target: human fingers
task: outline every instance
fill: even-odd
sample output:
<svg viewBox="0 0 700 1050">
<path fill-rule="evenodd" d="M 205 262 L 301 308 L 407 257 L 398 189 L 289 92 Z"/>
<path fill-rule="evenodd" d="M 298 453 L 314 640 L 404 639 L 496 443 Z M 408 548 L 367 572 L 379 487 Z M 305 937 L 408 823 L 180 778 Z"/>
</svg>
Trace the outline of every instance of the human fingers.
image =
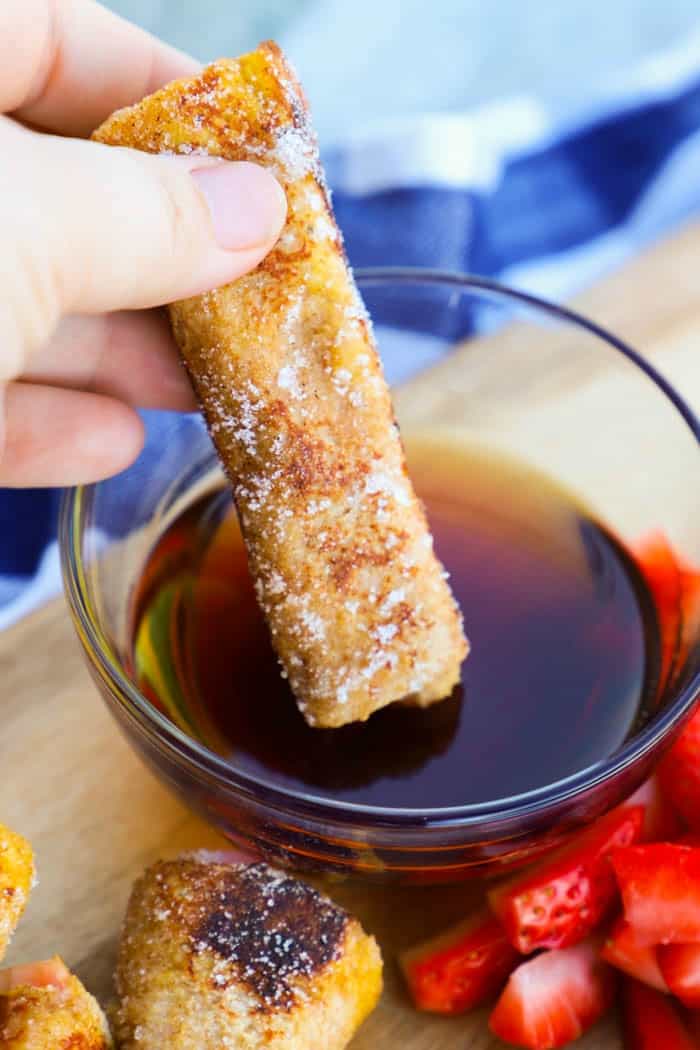
<svg viewBox="0 0 700 1050">
<path fill-rule="evenodd" d="M 0 112 L 13 114 L 23 121 L 65 135 L 86 136 L 114 110 L 137 101 L 172 79 L 190 74 L 198 67 L 198 63 L 91 0 L 4 0 L 0 5 Z"/>
<path fill-rule="evenodd" d="M 0 443 L 0 487 L 62 486 L 97 481 L 125 469 L 139 454 L 143 443 L 143 426 L 137 413 L 121 401 L 100 395 L 19 382 L 9 384 L 4 391 L 3 439 Z"/>
<path fill-rule="evenodd" d="M 208 158 L 155 156 L 78 140 L 54 138 L 29 132 L 6 121 L 0 128 L 0 219 L 4 233 L 0 243 L 0 272 L 3 276 L 0 322 L 4 345 L 0 349 L 0 379 L 17 378 L 24 372 L 28 355 L 46 343 L 61 316 L 67 313 L 94 313 L 149 307 L 196 294 L 228 282 L 253 268 L 273 246 L 284 221 L 286 206 L 283 190 L 268 171 L 250 163 L 229 163 Z"/>
<path fill-rule="evenodd" d="M 191 386 L 177 353 L 165 313 L 158 311 L 126 311 L 92 317 L 70 316 L 61 321 L 49 343 L 32 357 L 22 376 L 23 381 L 108 395 L 142 408 L 158 408 L 185 411 L 194 410 L 196 404 Z"/>
</svg>

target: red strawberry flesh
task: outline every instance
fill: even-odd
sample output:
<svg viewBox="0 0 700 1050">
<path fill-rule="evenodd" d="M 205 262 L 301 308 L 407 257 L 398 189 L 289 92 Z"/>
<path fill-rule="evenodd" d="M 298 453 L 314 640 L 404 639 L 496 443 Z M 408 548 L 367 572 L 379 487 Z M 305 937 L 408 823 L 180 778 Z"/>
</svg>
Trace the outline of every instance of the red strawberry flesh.
<svg viewBox="0 0 700 1050">
<path fill-rule="evenodd" d="M 601 950 L 601 957 L 616 968 L 652 987 L 660 991 L 667 992 L 668 988 L 659 964 L 655 947 L 639 944 L 633 928 L 621 917 L 616 921 Z"/>
<path fill-rule="evenodd" d="M 442 934 L 403 953 L 399 958 L 414 1004 L 420 1009 L 447 1014 L 461 1013 L 474 1007 L 499 990 L 520 958 L 508 940 L 501 926 L 488 909 L 483 908 L 467 919 Z"/>
<path fill-rule="evenodd" d="M 524 962 L 513 972 L 490 1018 L 491 1031 L 504 1041 L 529 1050 L 552 1050 L 566 1045 L 583 1034 L 604 1014 L 613 1001 L 615 986 L 614 971 L 599 959 L 599 940 L 590 939 L 571 948 L 544 952 Z"/>
<path fill-rule="evenodd" d="M 625 917 L 634 929 L 640 944 L 692 943 L 700 941 L 700 848 L 682 845 L 664 843 L 635 846 L 616 850 L 612 856 L 612 862 L 622 896 Z"/>
<path fill-rule="evenodd" d="M 624 984 L 623 997 L 624 1040 L 625 1050 L 698 1050 L 695 1043 L 669 996 L 663 994 L 639 982 L 627 979 Z"/>
<path fill-rule="evenodd" d="M 691 828 L 700 830 L 700 708 L 698 708 L 687 722 L 680 735 L 662 759 L 658 768 L 658 775 L 660 787 L 667 798 Z"/>
<path fill-rule="evenodd" d="M 700 944 L 672 944 L 660 946 L 657 951 L 660 968 L 671 991 L 684 1005 L 692 1009 L 700 1009 Z"/>
<path fill-rule="evenodd" d="M 636 559 L 652 597 L 657 614 L 661 645 L 661 662 L 656 696 L 660 698 L 673 675 L 681 643 L 681 572 L 676 558 L 666 538 L 660 533 L 655 533 L 638 543 L 636 551 Z"/>
<path fill-rule="evenodd" d="M 538 948 L 562 948 L 576 943 L 588 935 L 608 913 L 617 896 L 616 882 L 608 859 L 612 850 L 636 842 L 641 835 L 644 816 L 644 808 L 626 805 L 618 808 L 602 818 L 560 850 L 534 867 L 490 891 L 489 903 L 503 924 L 515 948 L 526 954 Z"/>
<path fill-rule="evenodd" d="M 643 783 L 624 805 L 642 805 L 645 811 L 643 830 L 639 841 L 659 842 L 675 840 L 683 831 L 683 825 L 676 811 L 662 790 L 657 776 L 653 775 Z"/>
</svg>

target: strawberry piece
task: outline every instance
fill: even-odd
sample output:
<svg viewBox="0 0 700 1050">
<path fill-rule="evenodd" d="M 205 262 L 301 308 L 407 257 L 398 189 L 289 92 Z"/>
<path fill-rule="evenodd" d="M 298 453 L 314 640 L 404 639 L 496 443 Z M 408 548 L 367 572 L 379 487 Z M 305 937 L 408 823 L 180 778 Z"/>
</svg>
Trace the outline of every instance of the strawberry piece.
<svg viewBox="0 0 700 1050">
<path fill-rule="evenodd" d="M 657 950 L 659 965 L 670 991 L 686 1006 L 692 1009 L 700 1008 L 700 944 L 671 944 L 660 946 Z"/>
<path fill-rule="evenodd" d="M 658 779 L 662 791 L 688 824 L 695 829 L 700 830 L 700 706 L 691 717 L 674 743 L 662 759 L 658 767 Z"/>
<path fill-rule="evenodd" d="M 686 832 L 674 839 L 674 844 L 679 845 L 685 845 L 693 847 L 700 847 L 700 832 L 696 831 Z"/>
<path fill-rule="evenodd" d="M 51 987 L 61 989 L 66 987 L 70 979 L 70 972 L 59 957 L 56 956 L 48 960 L 6 968 L 0 972 L 0 994 L 7 994 L 14 989 L 22 987 L 32 987 L 36 988 Z"/>
<path fill-rule="evenodd" d="M 660 698 L 671 679 L 678 658 L 681 636 L 681 572 L 674 554 L 666 538 L 660 533 L 654 533 L 637 544 L 635 556 L 653 600 L 657 616 L 661 645 L 659 680 L 656 696 Z"/>
<path fill-rule="evenodd" d="M 601 956 L 604 960 L 630 976 L 662 992 L 667 992 L 668 988 L 658 961 L 656 949 L 652 946 L 639 944 L 633 927 L 621 916 L 615 923 L 602 948 Z"/>
<path fill-rule="evenodd" d="M 456 1014 L 469 1010 L 499 990 L 519 960 L 519 956 L 508 940 L 500 924 L 485 907 L 467 919 L 438 936 L 409 949 L 400 956 L 400 963 L 415 1005 L 420 1009 L 445 1014 Z"/>
<path fill-rule="evenodd" d="M 697 1050 L 695 1041 L 683 1022 L 672 1001 L 669 997 L 639 982 L 632 980 L 625 980 L 623 996 L 624 1041 L 625 1050 Z"/>
<path fill-rule="evenodd" d="M 599 1019 L 612 1003 L 615 989 L 614 971 L 599 959 L 599 939 L 589 939 L 573 947 L 545 952 L 522 963 L 512 974 L 490 1018 L 490 1028 L 498 1037 L 517 1046 L 537 1050 L 547 1050 L 564 1046 L 581 1035 Z"/>
<path fill-rule="evenodd" d="M 643 828 L 640 841 L 658 842 L 676 840 L 683 830 L 683 825 L 675 810 L 662 791 L 657 777 L 653 775 L 643 783 L 624 805 L 630 806 L 635 805 L 642 805 L 645 811 Z"/>
<path fill-rule="evenodd" d="M 525 955 L 538 948 L 562 948 L 577 943 L 590 933 L 608 913 L 617 895 L 616 881 L 608 858 L 614 848 L 629 845 L 637 841 L 641 834 L 644 817 L 643 807 L 626 805 L 618 808 L 602 818 L 568 844 L 540 863 L 490 891 L 489 900 L 492 908 L 504 926 L 513 946 Z"/>
<path fill-rule="evenodd" d="M 700 1047 L 700 1010 L 687 1010 L 685 1013 L 684 1020 L 686 1025 L 694 1040 L 697 1047 Z"/>
<path fill-rule="evenodd" d="M 681 667 L 687 658 L 689 652 L 700 636 L 700 572 L 686 565 L 682 565 L 680 573 L 681 587 L 681 619 L 682 617 L 679 663 Z"/>
<path fill-rule="evenodd" d="M 622 895 L 625 917 L 633 927 L 640 944 L 651 944 L 700 942 L 700 848 L 674 844 L 650 844 L 618 849 L 613 854 L 611 860 Z"/>
</svg>

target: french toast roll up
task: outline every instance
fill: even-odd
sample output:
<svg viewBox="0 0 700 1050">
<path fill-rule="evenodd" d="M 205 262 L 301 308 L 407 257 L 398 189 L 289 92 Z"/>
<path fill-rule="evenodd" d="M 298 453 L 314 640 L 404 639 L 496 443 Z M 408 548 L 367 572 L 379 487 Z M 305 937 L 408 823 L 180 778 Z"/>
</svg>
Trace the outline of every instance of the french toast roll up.
<svg viewBox="0 0 700 1050">
<path fill-rule="evenodd" d="M 231 865 L 210 860 L 200 853 L 156 864 L 134 886 L 126 916 L 119 951 L 116 979 L 119 1002 L 114 1017 L 115 1036 L 122 1050 L 192 1050 L 227 1047 L 248 1050 L 343 1050 L 378 1000 L 383 983 L 380 950 L 355 919 L 308 885 L 265 864 Z"/>
<path fill-rule="evenodd" d="M 277 654 L 302 712 L 311 726 L 334 727 L 366 718 L 377 709 L 401 699 L 425 706 L 450 694 L 468 648 L 458 610 L 433 546 L 424 511 L 413 490 L 370 322 L 355 285 L 332 212 L 303 91 L 280 50 L 269 42 L 241 59 L 216 61 L 194 79 L 173 83 L 137 105 L 114 114 L 94 135 L 99 141 L 154 152 L 199 153 L 260 163 L 271 169 L 287 193 L 288 218 L 277 245 L 255 271 L 222 288 L 176 303 L 169 309 L 175 336 L 234 492 L 253 577 Z"/>
<path fill-rule="evenodd" d="M 0 1046 L 5 1050 L 112 1050 L 113 1045 L 107 1021 L 98 1003 L 86 990 L 77 977 L 73 976 L 59 957 L 0 971 Z"/>
<path fill-rule="evenodd" d="M 36 877 L 33 853 L 31 846 L 23 837 L 0 824 L 0 960 L 2 959 L 15 928 L 25 908 Z"/>
</svg>

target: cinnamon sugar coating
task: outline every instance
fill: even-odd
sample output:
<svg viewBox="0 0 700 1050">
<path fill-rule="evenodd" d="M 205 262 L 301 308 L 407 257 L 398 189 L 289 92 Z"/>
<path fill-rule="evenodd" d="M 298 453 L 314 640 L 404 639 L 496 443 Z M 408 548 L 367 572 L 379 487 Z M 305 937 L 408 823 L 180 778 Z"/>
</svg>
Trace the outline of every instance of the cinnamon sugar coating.
<svg viewBox="0 0 700 1050">
<path fill-rule="evenodd" d="M 28 842 L 21 836 L 0 823 L 0 959 L 2 959 L 10 939 L 27 903 L 31 889 L 35 880 L 35 870 L 33 852 Z"/>
<path fill-rule="evenodd" d="M 112 1050 L 113 1044 L 106 1019 L 98 1003 L 86 990 L 78 979 L 66 971 L 67 979 L 59 984 L 37 986 L 30 984 L 19 984 L 0 996 L 0 1046 L 5 1050 Z"/>
<path fill-rule="evenodd" d="M 323 895 L 292 876 L 263 864 L 233 865 L 205 859 L 201 853 L 154 865 L 136 884 L 130 900 L 120 946 L 117 974 L 119 1005 L 114 1018 L 116 1036 L 122 1050 L 198 1050 L 202 1047 L 230 1047 L 235 1050 L 343 1050 L 376 1002 L 381 990 L 381 957 L 374 939 L 365 934 L 358 922 Z"/>
<path fill-rule="evenodd" d="M 288 195 L 288 220 L 277 245 L 255 271 L 222 288 L 171 306 L 173 330 L 220 456 L 232 484 L 256 588 L 281 664 L 308 724 L 331 728 L 369 717 L 374 710 L 401 699 L 425 706 L 450 694 L 468 649 L 459 612 L 433 548 L 425 514 L 408 477 L 403 450 L 370 323 L 349 269 L 331 208 L 303 90 L 278 47 L 265 43 L 249 55 L 212 64 L 191 80 L 175 82 L 137 105 L 114 114 L 94 135 L 102 142 L 155 152 L 200 153 L 261 163 L 273 171 Z"/>
</svg>

